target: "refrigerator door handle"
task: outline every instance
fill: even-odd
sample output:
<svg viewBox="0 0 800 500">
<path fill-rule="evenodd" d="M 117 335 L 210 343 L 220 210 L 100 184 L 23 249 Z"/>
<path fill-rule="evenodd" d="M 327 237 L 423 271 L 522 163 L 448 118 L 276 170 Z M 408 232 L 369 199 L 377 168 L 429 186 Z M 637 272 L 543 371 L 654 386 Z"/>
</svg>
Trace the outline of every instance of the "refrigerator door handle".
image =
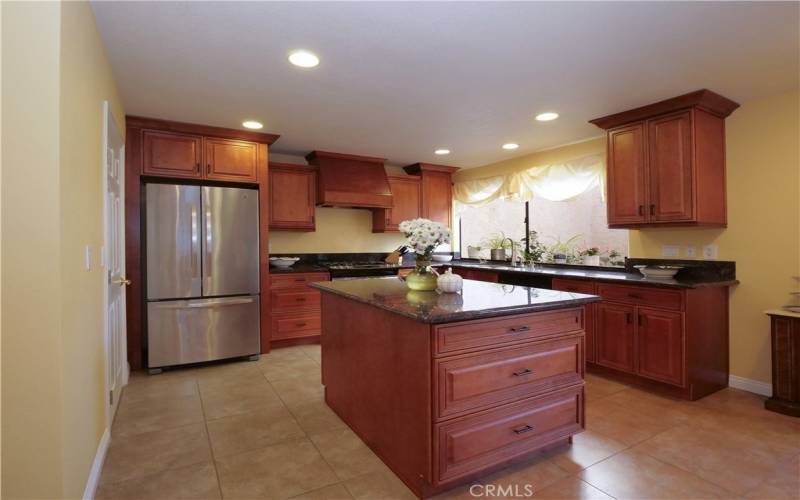
<svg viewBox="0 0 800 500">
<path fill-rule="evenodd" d="M 191 271 L 193 277 L 198 277 L 198 256 L 197 245 L 200 243 L 198 239 L 198 207 L 193 204 L 191 211 L 191 238 L 192 242 L 191 259 Z"/>
<path fill-rule="evenodd" d="M 159 309 L 192 309 L 209 308 L 248 304 L 252 303 L 256 300 L 252 297 L 247 297 L 243 298 L 217 299 L 209 299 L 197 302 L 187 301 L 181 301 L 177 303 L 173 301 L 167 302 L 151 302 L 152 307 Z"/>
<path fill-rule="evenodd" d="M 212 234 L 212 220 L 210 207 L 206 206 L 205 209 L 205 244 L 206 258 L 204 262 L 204 294 L 207 294 L 211 287 L 210 283 L 212 274 L 213 247 Z"/>
</svg>

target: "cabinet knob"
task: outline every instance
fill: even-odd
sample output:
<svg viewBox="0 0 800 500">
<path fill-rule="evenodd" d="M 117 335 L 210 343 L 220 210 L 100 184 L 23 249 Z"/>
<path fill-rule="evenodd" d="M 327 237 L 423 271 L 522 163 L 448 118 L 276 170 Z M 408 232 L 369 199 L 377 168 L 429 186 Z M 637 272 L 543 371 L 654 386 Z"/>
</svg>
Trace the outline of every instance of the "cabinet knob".
<svg viewBox="0 0 800 500">
<path fill-rule="evenodd" d="M 513 373 L 514 376 L 519 377 L 531 375 L 534 374 L 532 370 L 526 368 L 526 369 L 520 371 L 514 372 Z"/>
<path fill-rule="evenodd" d="M 650 206 L 650 215 L 653 216 L 655 215 L 655 206 L 656 205 L 652 204 Z"/>
</svg>

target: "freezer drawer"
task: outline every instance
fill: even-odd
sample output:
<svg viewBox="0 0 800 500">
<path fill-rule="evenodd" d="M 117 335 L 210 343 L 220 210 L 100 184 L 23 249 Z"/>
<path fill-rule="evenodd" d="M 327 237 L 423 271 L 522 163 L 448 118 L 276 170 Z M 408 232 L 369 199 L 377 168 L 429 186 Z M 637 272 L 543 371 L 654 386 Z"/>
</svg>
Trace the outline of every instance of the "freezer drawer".
<svg viewBox="0 0 800 500">
<path fill-rule="evenodd" d="M 148 302 L 148 366 L 153 368 L 229 358 L 260 353 L 259 296 L 241 296 L 226 298 Z"/>
</svg>

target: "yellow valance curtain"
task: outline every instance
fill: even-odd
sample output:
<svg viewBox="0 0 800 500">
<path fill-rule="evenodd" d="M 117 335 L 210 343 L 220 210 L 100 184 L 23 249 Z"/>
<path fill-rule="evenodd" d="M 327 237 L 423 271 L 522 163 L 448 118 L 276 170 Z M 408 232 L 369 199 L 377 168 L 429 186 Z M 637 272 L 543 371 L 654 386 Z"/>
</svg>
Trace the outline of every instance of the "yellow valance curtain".
<svg viewBox="0 0 800 500">
<path fill-rule="evenodd" d="M 570 161 L 557 164 L 532 167 L 526 170 L 499 176 L 455 183 L 454 188 L 454 197 L 457 202 L 470 206 L 481 206 L 501 198 L 518 198 L 524 200 L 540 197 L 552 201 L 564 201 L 575 197 L 595 187 L 600 186 L 604 195 L 604 185 L 605 169 L 602 155 L 591 155 Z"/>
</svg>

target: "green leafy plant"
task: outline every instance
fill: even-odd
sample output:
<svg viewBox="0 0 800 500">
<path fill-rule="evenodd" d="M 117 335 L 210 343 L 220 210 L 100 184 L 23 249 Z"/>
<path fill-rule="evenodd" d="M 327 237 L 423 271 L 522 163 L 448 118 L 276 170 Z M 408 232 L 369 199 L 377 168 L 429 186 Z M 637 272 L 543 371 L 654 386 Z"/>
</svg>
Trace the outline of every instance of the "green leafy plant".
<svg viewBox="0 0 800 500">
<path fill-rule="evenodd" d="M 528 234 L 528 247 L 525 248 L 526 241 L 523 237 L 519 242 L 520 246 L 523 248 L 522 253 L 523 260 L 527 262 L 542 262 L 543 258 L 547 251 L 547 247 L 538 240 L 538 232 L 534 230 L 530 230 Z"/>
<path fill-rule="evenodd" d="M 600 255 L 600 251 L 599 247 L 589 247 L 579 252 L 579 255 L 584 256 L 595 256 Z"/>
<path fill-rule="evenodd" d="M 555 242 L 551 245 L 547 246 L 547 253 L 553 256 L 558 254 L 565 255 L 569 263 L 570 260 L 574 261 L 576 260 L 575 247 L 582 235 L 576 235 L 562 242 L 559 237 L 550 237 Z"/>
<path fill-rule="evenodd" d="M 495 233 L 489 236 L 485 241 L 481 242 L 481 245 L 484 245 L 491 249 L 511 249 L 514 243 L 514 242 L 507 238 L 503 232 Z"/>
</svg>

